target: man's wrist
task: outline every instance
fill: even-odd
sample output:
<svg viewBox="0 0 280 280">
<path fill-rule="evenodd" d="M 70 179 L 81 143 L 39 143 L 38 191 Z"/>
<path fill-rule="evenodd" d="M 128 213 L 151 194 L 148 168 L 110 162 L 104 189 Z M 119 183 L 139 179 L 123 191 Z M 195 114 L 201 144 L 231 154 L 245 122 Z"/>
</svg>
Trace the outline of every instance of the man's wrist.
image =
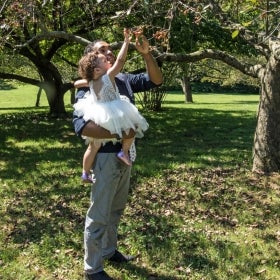
<svg viewBox="0 0 280 280">
<path fill-rule="evenodd" d="M 150 52 L 149 50 L 147 53 L 141 53 L 142 57 L 145 59 L 151 59 L 152 58 L 153 60 L 153 57 L 151 53 Z"/>
</svg>

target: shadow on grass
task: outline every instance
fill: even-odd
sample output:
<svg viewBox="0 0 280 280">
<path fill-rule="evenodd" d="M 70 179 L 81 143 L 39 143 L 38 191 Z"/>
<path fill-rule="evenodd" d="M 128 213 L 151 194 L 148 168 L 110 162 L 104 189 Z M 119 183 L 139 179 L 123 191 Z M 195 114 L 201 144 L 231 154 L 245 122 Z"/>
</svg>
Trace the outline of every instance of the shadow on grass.
<svg viewBox="0 0 280 280">
<path fill-rule="evenodd" d="M 191 165 L 196 166 L 233 166 L 240 163 L 240 158 L 250 161 L 254 133 L 256 121 L 251 112 L 222 111 L 206 109 L 188 109 L 168 108 L 162 112 L 146 115 L 150 126 L 150 128 L 146 133 L 144 138 L 138 141 L 138 156 L 136 169 L 141 174 L 151 176 L 151 174 L 167 168 L 173 164 L 182 164 L 187 162 Z"/>
<path fill-rule="evenodd" d="M 78 233 L 83 231 L 84 216 L 87 208 L 89 189 L 81 188 L 77 182 L 80 173 L 82 156 L 85 149 L 83 142 L 74 135 L 70 115 L 68 119 L 53 120 L 44 113 L 0 114 L 0 150 L 1 154 L 0 177 L 5 186 L 0 194 L 3 199 L 2 206 L 4 210 L 2 221 L 6 228 L 6 242 L 17 244 L 23 249 L 31 243 L 40 244 L 45 236 L 53 237 L 62 233 L 66 236 L 62 246 L 59 240 L 54 241 L 57 247 L 64 246 L 73 248 L 77 253 L 82 251 L 82 240 L 69 239 L 69 233 Z M 221 166 L 230 167 L 242 164 L 247 167 L 250 163 L 251 149 L 255 124 L 255 120 L 251 113 L 230 111 L 225 112 L 207 109 L 187 109 L 169 108 L 159 113 L 144 113 L 151 127 L 143 139 L 139 139 L 137 163 L 135 163 L 132 184 L 138 185 L 139 177 L 150 179 L 166 170 L 172 170 L 172 164 L 214 168 Z M 157 210 L 149 205 L 139 205 L 145 213 L 131 212 L 130 220 L 136 219 L 137 225 L 134 229 L 148 257 L 150 262 L 155 266 L 164 263 L 168 257 L 172 258 L 173 247 L 182 254 L 179 258 L 183 267 L 191 267 L 196 271 L 216 269 L 217 264 L 200 251 L 209 246 L 203 234 L 189 232 L 185 233 L 177 228 L 176 222 L 167 215 L 156 215 Z M 171 270 L 167 275 L 154 273 L 145 268 L 128 263 L 125 268 L 135 274 L 165 280 L 176 279 Z M 168 196 L 158 201 L 158 205 L 153 204 L 160 209 L 168 206 L 177 201 L 177 197 Z M 191 209 L 174 209 L 179 215 L 192 217 Z M 195 182 L 203 192 L 210 184 L 198 180 Z M 219 209 L 220 200 L 211 196 L 212 207 Z M 145 201 L 152 201 L 150 193 L 146 198 L 141 193 L 141 204 Z M 197 195 L 188 193 L 187 201 L 195 201 Z M 149 255 L 150 252 L 158 251 L 167 255 Z M 160 186 L 155 185 L 151 192 L 160 192 Z M 166 174 L 165 183 L 169 182 L 172 174 Z M 213 221 L 217 223 L 217 215 L 209 216 Z M 224 247 L 217 243 L 217 250 L 223 251 Z M 176 190 L 169 191 L 164 189 L 165 194 L 175 193 Z M 225 190 L 220 187 L 216 189 L 222 194 Z M 133 210 L 137 210 L 136 205 L 131 205 Z M 182 193 L 180 188 L 177 193 Z"/>
<path fill-rule="evenodd" d="M 70 207 L 70 202 L 74 199 L 78 199 L 82 200 L 85 196 L 85 193 L 80 189 L 76 189 L 71 186 L 64 187 L 58 185 L 54 186 L 50 179 L 48 184 L 53 186 L 48 189 L 34 188 L 16 191 L 13 194 L 13 198 L 5 205 L 6 211 L 5 217 L 7 224 L 12 223 L 13 225 L 10 233 L 8 237 L 14 243 L 25 246 L 29 243 L 40 243 L 45 235 L 55 236 L 62 232 L 67 232 L 80 231 L 83 227 L 84 217 L 84 213 L 81 213 L 77 210 Z M 71 239 L 68 240 L 70 246 L 80 250 L 80 246 L 71 242 Z"/>
<path fill-rule="evenodd" d="M 21 178 L 33 173 L 39 178 L 43 170 L 38 169 L 39 163 L 45 162 L 48 163 L 47 169 L 51 169 L 51 167 L 61 162 L 70 168 L 75 168 L 80 161 L 81 154 L 77 150 L 83 146 L 82 141 L 75 136 L 72 126 L 70 115 L 68 119 L 55 119 L 49 118 L 47 114 L 43 113 L 27 113 L 23 114 L 6 114 L 0 115 L 1 128 L 0 126 L 1 160 L 5 163 L 3 168 L 0 169 L 0 174 L 2 179 Z"/>
<path fill-rule="evenodd" d="M 200 165 L 217 166 L 221 164 L 225 166 L 238 164 L 240 157 L 246 155 L 250 158 L 256 119 L 250 114 L 235 112 L 224 112 L 212 110 L 170 108 L 159 113 L 150 113 L 146 114 L 150 127 L 145 136 L 138 141 L 138 157 L 135 169 L 150 176 L 159 170 L 168 168 L 173 163 L 179 164 L 189 162 Z M 80 161 L 82 154 L 78 154 L 85 147 L 80 139 L 74 135 L 70 114 L 67 120 L 57 120 L 49 118 L 43 113 L 27 114 L 5 114 L 0 116 L 1 125 L 0 130 L 1 156 L 6 166 L 0 170 L 1 178 L 9 178 L 21 175 L 17 173 L 36 168 L 36 163 L 43 161 L 57 162 L 62 161 L 73 167 Z M 62 145 L 50 145 L 56 142 Z M 20 144 L 27 143 L 25 147 Z M 78 146 L 79 152 L 76 152 Z M 20 167 L 18 171 L 16 167 Z"/>
<path fill-rule="evenodd" d="M 81 159 L 82 153 L 85 148 L 82 141 L 76 137 L 73 131 L 70 115 L 68 119 L 54 120 L 45 113 L 0 114 L 1 125 L 0 130 L 0 151 L 1 155 L 0 162 L 0 181 L 3 187 L 0 192 L 2 208 L 3 209 L 1 221 L 5 228 L 5 237 L 2 241 L 2 247 L 8 250 L 12 243 L 17 248 L 24 248 L 32 244 L 37 244 L 43 247 L 42 242 L 48 235 L 53 241 L 53 247 L 44 250 L 51 252 L 63 247 L 72 248 L 77 252 L 82 252 L 82 243 L 80 239 L 77 241 L 69 236 L 83 231 L 83 227 L 85 212 L 88 205 L 88 188 L 81 186 L 78 180 L 81 168 Z M 66 234 L 62 245 L 60 240 L 56 240 L 62 233 Z M 14 250 L 12 259 L 22 252 L 20 250 Z"/>
<path fill-rule="evenodd" d="M 223 112 L 212 110 L 170 108 L 159 113 L 150 113 L 146 114 L 150 127 L 144 138 L 139 140 L 137 161 L 135 165 L 135 175 L 140 176 L 152 176 L 161 170 L 168 169 L 172 163 L 181 164 L 188 162 L 195 165 L 220 166 L 232 166 L 239 163 L 241 155 L 250 158 L 255 124 L 255 119 L 250 114 L 235 112 Z M 39 177 L 45 172 L 50 172 L 52 166 L 56 167 L 61 161 L 64 167 L 71 169 L 80 167 L 82 154 L 85 148 L 83 142 L 74 135 L 70 114 L 67 120 L 57 120 L 49 118 L 45 113 L 19 114 L 6 114 L 0 115 L 1 128 L 0 126 L 1 160 L 5 163 L 0 172 L 0 178 L 5 179 L 15 178 L 13 179 L 23 178 L 33 173 Z M 40 162 L 49 163 L 45 170 L 36 169 Z"/>
</svg>

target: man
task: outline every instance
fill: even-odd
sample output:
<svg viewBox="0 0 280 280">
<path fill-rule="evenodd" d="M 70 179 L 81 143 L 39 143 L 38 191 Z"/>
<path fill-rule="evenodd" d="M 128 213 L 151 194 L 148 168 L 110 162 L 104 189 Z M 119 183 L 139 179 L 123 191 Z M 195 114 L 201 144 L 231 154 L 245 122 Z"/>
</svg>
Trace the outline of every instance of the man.
<svg viewBox="0 0 280 280">
<path fill-rule="evenodd" d="M 130 182 L 131 166 L 125 165 L 116 157 L 116 153 L 120 151 L 122 143 L 113 141 L 101 147 L 98 153 L 93 167 L 93 171 L 95 175 L 95 182 L 92 187 L 91 192 L 91 203 L 86 216 L 84 236 L 85 254 L 84 261 L 85 279 L 90 280 L 106 280 L 113 279 L 104 271 L 103 266 L 104 259 L 114 262 L 126 262 L 134 258 L 133 257 L 124 255 L 117 251 L 117 231 L 121 216 L 123 214 L 127 200 Z M 141 34 L 136 34 L 136 49 L 142 56 L 146 64 L 147 73 L 133 74 L 127 74 L 121 73 L 116 76 L 115 81 L 121 95 L 126 95 L 134 104 L 134 93 L 148 90 L 161 84 L 163 80 L 162 73 L 153 57 L 149 51 L 149 43 L 146 37 Z M 95 138 L 115 138 L 117 137 L 109 132 L 91 121 L 85 123 L 83 119 L 74 115 L 73 122 L 75 130 L 77 134 Z M 108 61 L 113 65 L 115 58 L 108 43 L 100 40 L 92 43 L 86 47 L 85 53 L 92 51 L 97 51 L 105 55 Z M 88 88 L 82 88 L 77 91 L 76 99 L 83 98 L 88 91 Z"/>
</svg>

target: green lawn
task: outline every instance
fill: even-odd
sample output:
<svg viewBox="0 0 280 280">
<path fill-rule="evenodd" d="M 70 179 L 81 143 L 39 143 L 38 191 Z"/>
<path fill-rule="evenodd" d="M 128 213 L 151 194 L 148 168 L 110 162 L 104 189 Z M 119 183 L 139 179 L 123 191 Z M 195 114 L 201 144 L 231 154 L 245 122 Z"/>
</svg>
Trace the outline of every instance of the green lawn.
<svg viewBox="0 0 280 280">
<path fill-rule="evenodd" d="M 1 90 L 1 81 L 0 83 L 0 113 L 17 112 L 18 110 L 25 109 L 23 110 L 30 109 L 28 110 L 34 109 L 37 111 L 46 111 L 48 108 L 48 101 L 43 90 L 40 99 L 39 107 L 35 107 L 36 103 L 37 95 L 38 91 L 38 87 L 26 85 L 18 86 L 8 86 Z M 69 91 L 65 94 L 64 101 L 66 106 L 70 106 L 70 93 Z"/>
<path fill-rule="evenodd" d="M 119 266 L 105 265 L 109 274 L 120 280 L 174 280 L 181 279 L 196 280 L 279 279 L 280 256 L 279 241 L 280 177 L 260 177 L 251 173 L 252 149 L 258 103 L 258 95 L 218 94 L 193 94 L 194 104 L 184 104 L 184 96 L 179 93 L 169 93 L 163 105 L 163 110 L 157 113 L 143 112 L 150 125 L 145 137 L 138 142 L 138 157 L 133 169 L 131 189 L 129 201 L 120 229 L 120 251 L 140 255 L 135 262 Z M 53 279 L 74 280 L 82 279 L 83 269 L 83 232 L 84 218 L 89 202 L 89 186 L 80 184 L 81 163 L 85 145 L 74 133 L 72 127 L 70 97 L 66 97 L 65 102 L 69 115 L 67 119 L 53 119 L 48 117 L 46 100 L 42 99 L 40 108 L 35 108 L 37 89 L 29 86 L 11 90 L 0 90 L 0 185 L 0 229 L 0 279 L 7 280 Z"/>
</svg>

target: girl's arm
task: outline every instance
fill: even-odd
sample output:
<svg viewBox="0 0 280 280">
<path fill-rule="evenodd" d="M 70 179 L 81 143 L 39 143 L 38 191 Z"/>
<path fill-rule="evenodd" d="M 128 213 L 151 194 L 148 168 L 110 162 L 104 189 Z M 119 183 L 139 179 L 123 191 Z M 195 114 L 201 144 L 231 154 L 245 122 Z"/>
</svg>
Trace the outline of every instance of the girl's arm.
<svg viewBox="0 0 280 280">
<path fill-rule="evenodd" d="M 88 81 L 85 79 L 81 79 L 74 82 L 74 87 L 77 88 L 85 87 L 89 87 Z"/>
<path fill-rule="evenodd" d="M 127 55 L 127 53 L 130 41 L 130 29 L 124 29 L 124 41 L 122 46 L 119 52 L 115 62 L 111 68 L 109 69 L 107 73 L 112 81 L 114 81 L 115 76 L 121 71 L 125 63 Z"/>
</svg>

